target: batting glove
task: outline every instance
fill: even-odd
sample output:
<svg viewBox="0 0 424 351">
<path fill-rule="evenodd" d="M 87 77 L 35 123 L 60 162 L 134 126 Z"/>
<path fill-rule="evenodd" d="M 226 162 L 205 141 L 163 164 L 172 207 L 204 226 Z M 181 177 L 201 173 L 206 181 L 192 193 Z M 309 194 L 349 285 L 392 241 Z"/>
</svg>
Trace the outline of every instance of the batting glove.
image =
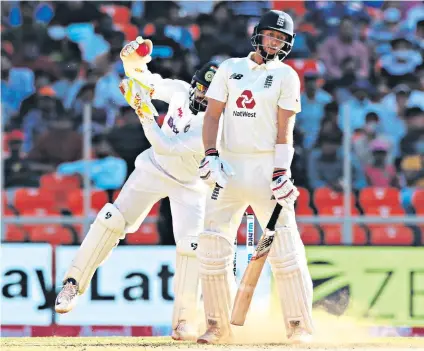
<svg viewBox="0 0 424 351">
<path fill-rule="evenodd" d="M 293 205 L 299 195 L 299 193 L 296 187 L 287 175 L 285 170 L 276 170 L 273 174 L 273 178 L 270 186 L 274 196 L 277 201 L 281 206 L 285 207 Z"/>
<path fill-rule="evenodd" d="M 201 162 L 199 168 L 199 176 L 204 182 L 210 186 L 214 186 L 217 185 L 222 188 L 226 186 L 228 179 L 234 176 L 235 174 L 231 166 L 224 160 L 220 159 L 218 151 L 215 149 L 208 149 L 205 153 L 205 158 Z"/>
</svg>

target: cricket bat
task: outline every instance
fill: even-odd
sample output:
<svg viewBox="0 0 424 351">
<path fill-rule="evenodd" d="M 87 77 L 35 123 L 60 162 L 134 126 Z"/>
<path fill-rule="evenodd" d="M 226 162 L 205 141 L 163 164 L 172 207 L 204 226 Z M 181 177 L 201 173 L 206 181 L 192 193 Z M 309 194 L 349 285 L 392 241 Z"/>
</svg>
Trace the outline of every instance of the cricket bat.
<svg viewBox="0 0 424 351">
<path fill-rule="evenodd" d="M 273 241 L 275 232 L 275 226 L 282 208 L 282 206 L 278 203 L 275 207 L 264 232 L 261 237 L 254 253 L 244 273 L 236 295 L 231 317 L 231 324 L 239 326 L 243 326 L 253 297 L 254 292 Z"/>
</svg>

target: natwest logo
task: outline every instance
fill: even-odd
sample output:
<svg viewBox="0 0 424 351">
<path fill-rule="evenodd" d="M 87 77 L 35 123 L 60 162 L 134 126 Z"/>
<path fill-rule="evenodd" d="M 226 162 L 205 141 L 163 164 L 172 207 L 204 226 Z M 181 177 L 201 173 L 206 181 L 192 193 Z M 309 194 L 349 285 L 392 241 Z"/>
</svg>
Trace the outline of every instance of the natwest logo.
<svg viewBox="0 0 424 351">
<path fill-rule="evenodd" d="M 243 91 L 240 97 L 236 100 L 236 104 L 238 108 L 241 108 L 252 109 L 255 107 L 256 103 L 253 97 L 253 95 L 251 91 L 250 90 L 247 90 Z"/>
</svg>

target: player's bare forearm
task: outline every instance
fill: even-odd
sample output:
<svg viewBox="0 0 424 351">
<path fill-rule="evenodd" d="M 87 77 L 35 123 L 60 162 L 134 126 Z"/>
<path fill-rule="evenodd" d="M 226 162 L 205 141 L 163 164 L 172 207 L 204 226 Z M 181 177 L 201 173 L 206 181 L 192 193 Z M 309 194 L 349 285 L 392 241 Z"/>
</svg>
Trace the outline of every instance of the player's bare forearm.
<svg viewBox="0 0 424 351">
<path fill-rule="evenodd" d="M 219 125 L 219 117 L 213 116 L 209 116 L 205 115 L 204 119 L 203 130 L 203 142 L 205 150 L 205 151 L 211 148 L 216 148 L 216 143 Z"/>
<path fill-rule="evenodd" d="M 296 114 L 292 111 L 286 110 L 279 108 L 278 110 L 277 137 L 276 144 L 284 144 L 293 145 L 293 137 L 295 122 L 295 118 Z M 280 167 L 276 167 L 275 170 L 280 170 Z"/>
<path fill-rule="evenodd" d="M 292 111 L 280 109 L 279 107 L 278 112 L 278 118 L 277 129 L 278 127 L 277 136 L 277 144 L 286 144 L 293 145 L 293 137 L 295 122 L 295 118 L 296 114 Z"/>
<path fill-rule="evenodd" d="M 205 150 L 212 148 L 216 148 L 216 143 L 219 126 L 219 122 L 221 114 L 225 106 L 225 103 L 212 99 L 208 99 L 208 104 L 206 112 L 205 111 L 202 137 L 203 135 L 203 142 Z"/>
</svg>

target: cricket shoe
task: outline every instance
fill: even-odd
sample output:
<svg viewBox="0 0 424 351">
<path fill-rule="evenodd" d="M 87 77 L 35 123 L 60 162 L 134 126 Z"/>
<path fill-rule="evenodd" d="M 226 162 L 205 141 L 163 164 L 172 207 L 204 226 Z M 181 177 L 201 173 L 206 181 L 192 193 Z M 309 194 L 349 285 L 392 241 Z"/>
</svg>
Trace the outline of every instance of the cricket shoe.
<svg viewBox="0 0 424 351">
<path fill-rule="evenodd" d="M 58 313 L 67 313 L 75 307 L 78 296 L 78 285 L 74 279 L 68 279 L 65 283 L 58 295 L 55 302 L 55 311 Z"/>
<path fill-rule="evenodd" d="M 179 320 L 177 327 L 172 331 L 172 335 L 171 336 L 173 340 L 180 341 L 195 341 L 197 337 L 197 333 L 185 320 L 181 320 L 180 322 Z"/>
<path fill-rule="evenodd" d="M 309 333 L 304 329 L 300 327 L 295 327 L 292 332 L 289 338 L 290 343 L 295 344 L 303 344 L 310 343 L 312 340 L 312 334 Z"/>
<path fill-rule="evenodd" d="M 221 333 L 221 329 L 219 327 L 215 326 L 210 326 L 204 334 L 197 339 L 197 343 L 202 344 L 221 344 L 228 343 L 230 342 L 232 338 L 230 333 L 224 333 L 226 334 Z"/>
</svg>

